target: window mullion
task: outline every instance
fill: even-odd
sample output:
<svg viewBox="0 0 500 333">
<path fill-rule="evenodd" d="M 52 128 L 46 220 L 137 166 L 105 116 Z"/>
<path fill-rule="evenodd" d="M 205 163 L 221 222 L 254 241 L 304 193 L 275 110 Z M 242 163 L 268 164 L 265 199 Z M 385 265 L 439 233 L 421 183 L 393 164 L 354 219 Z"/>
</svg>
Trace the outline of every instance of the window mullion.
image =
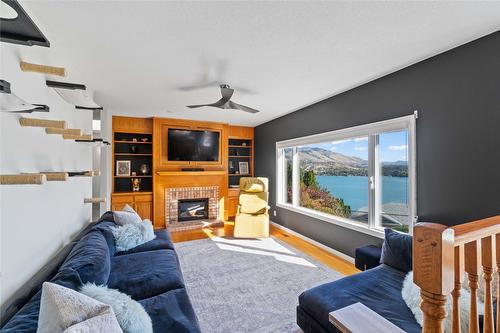
<svg viewBox="0 0 500 333">
<path fill-rule="evenodd" d="M 284 149 L 277 149 L 277 186 L 276 184 L 277 192 L 277 198 L 276 198 L 278 203 L 283 203 L 286 196 L 283 195 L 284 192 L 286 181 L 284 181 L 286 176 L 286 171 L 284 168 Z"/>
<path fill-rule="evenodd" d="M 375 144 L 373 135 L 369 135 L 368 140 L 368 150 L 369 148 L 368 155 L 368 224 L 369 228 L 373 228 L 375 225 L 375 216 L 374 212 L 375 204 L 375 176 L 374 178 L 375 170 L 375 163 L 374 165 L 375 157 Z"/>
<path fill-rule="evenodd" d="M 298 207 L 300 203 L 300 167 L 298 150 L 296 146 L 294 148 L 293 146 L 292 163 L 292 204 L 294 207 Z"/>
</svg>

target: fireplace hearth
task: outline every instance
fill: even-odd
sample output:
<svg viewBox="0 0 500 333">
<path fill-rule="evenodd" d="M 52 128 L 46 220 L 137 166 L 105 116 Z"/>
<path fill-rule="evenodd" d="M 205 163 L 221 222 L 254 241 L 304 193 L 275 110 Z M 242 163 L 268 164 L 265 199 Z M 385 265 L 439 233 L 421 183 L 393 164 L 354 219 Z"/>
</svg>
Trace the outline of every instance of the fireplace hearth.
<svg viewBox="0 0 500 333">
<path fill-rule="evenodd" d="M 208 198 L 203 198 L 199 199 L 182 199 L 178 200 L 178 222 L 192 221 L 193 220 L 208 219 L 209 215 L 208 214 L 208 207 L 209 203 Z"/>
</svg>

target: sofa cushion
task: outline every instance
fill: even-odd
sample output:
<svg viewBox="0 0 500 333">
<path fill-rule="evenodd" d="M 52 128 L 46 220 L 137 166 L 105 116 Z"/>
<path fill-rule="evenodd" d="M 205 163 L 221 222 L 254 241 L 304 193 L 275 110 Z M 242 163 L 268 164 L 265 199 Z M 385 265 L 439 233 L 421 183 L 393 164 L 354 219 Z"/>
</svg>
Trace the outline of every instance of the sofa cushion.
<svg viewBox="0 0 500 333">
<path fill-rule="evenodd" d="M 19 333 L 34 333 L 37 331 L 39 314 L 41 297 L 41 289 L 6 323 L 2 329 L 2 333 L 8 333 L 12 332 Z M 76 290 L 80 287 L 81 281 L 77 272 L 70 268 L 66 268 L 59 271 L 51 280 L 51 282 Z"/>
<path fill-rule="evenodd" d="M 116 252 L 116 246 L 114 237 L 112 231 L 111 227 L 117 227 L 116 223 L 109 221 L 102 221 L 104 222 L 100 222 L 92 229 L 98 231 L 102 233 L 107 242 L 110 254 L 110 257 L 114 256 Z"/>
<path fill-rule="evenodd" d="M 112 259 L 111 266 L 111 273 L 109 277 L 108 284 L 109 288 L 117 289 L 129 295 L 134 299 L 139 300 L 151 297 L 173 289 L 179 288 L 184 286 L 184 284 L 176 253 L 171 250 L 156 250 L 154 251 L 141 252 L 124 255 L 116 256 Z"/>
<path fill-rule="evenodd" d="M 158 250 L 164 249 L 168 249 L 173 250 L 174 246 L 169 232 L 165 229 L 155 231 L 156 238 L 150 241 L 135 247 L 127 251 L 116 252 L 117 256 L 126 254 L 142 252 Z"/>
<path fill-rule="evenodd" d="M 355 303 L 360 302 L 405 331 L 409 333 L 421 333 L 421 328 L 416 321 L 411 311 L 406 305 L 401 294 L 402 284 L 406 273 L 383 264 L 382 265 L 361 273 L 349 276 L 333 282 L 321 285 L 303 292 L 299 297 L 299 304 L 300 308 L 316 321 L 328 332 L 337 332 L 329 322 L 329 313 Z"/>
<path fill-rule="evenodd" d="M 108 244 L 102 233 L 97 230 L 92 230 L 82 238 L 74 247 L 62 265 L 60 269 L 71 268 L 77 271 L 83 283 L 92 282 L 99 284 L 106 284 L 110 273 L 110 256 Z"/>
<path fill-rule="evenodd" d="M 169 333 L 173 332 L 180 333 L 194 333 L 201 332 L 197 319 L 185 288 L 179 288 L 139 301 L 151 317 L 153 324 L 153 329 L 155 333 Z"/>
<path fill-rule="evenodd" d="M 389 229 L 385 229 L 385 239 L 383 244 L 380 262 L 402 271 L 406 273 L 412 270 L 412 235 L 405 234 Z"/>
</svg>

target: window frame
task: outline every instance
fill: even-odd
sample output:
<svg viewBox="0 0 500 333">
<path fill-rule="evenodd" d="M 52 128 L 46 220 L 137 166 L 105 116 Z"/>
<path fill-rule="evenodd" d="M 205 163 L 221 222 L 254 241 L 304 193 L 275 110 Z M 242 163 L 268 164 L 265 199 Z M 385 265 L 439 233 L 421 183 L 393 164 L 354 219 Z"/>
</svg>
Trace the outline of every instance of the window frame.
<svg viewBox="0 0 500 333">
<path fill-rule="evenodd" d="M 377 143 L 378 135 L 387 132 L 400 131 L 404 130 L 408 131 L 408 190 L 409 194 L 408 203 L 408 213 L 410 218 L 409 227 L 409 234 L 412 234 L 414 225 L 418 219 L 417 213 L 416 154 L 416 121 L 418 117 L 417 110 L 411 115 L 332 131 L 276 142 L 276 191 L 275 206 L 292 211 L 327 222 L 384 239 L 384 230 L 376 224 L 377 212 L 380 208 L 376 203 L 380 199 L 376 192 L 382 187 L 375 183 L 379 178 L 375 176 L 378 171 Z M 363 136 L 368 136 L 369 162 L 368 170 L 369 190 L 369 220 L 367 225 L 352 220 L 317 211 L 300 206 L 300 186 L 298 148 L 299 146 L 350 139 Z M 292 148 L 292 204 L 287 203 L 286 170 L 286 160 L 284 154 L 285 148 Z"/>
</svg>

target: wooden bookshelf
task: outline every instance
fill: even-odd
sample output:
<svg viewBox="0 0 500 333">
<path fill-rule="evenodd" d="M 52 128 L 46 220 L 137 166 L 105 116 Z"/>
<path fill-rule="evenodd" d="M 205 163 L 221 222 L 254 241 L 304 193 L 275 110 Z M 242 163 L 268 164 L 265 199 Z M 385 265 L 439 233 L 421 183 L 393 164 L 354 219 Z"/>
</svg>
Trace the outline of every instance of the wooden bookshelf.
<svg viewBox="0 0 500 333">
<path fill-rule="evenodd" d="M 254 135 L 254 129 L 251 127 L 233 126 L 229 126 L 227 153 L 228 157 L 228 193 L 227 204 L 226 202 L 229 217 L 235 216 L 237 207 L 239 200 L 239 182 L 241 177 L 252 177 L 254 174 L 254 149 L 253 145 Z M 248 162 L 248 174 L 240 174 L 239 162 Z"/>
<path fill-rule="evenodd" d="M 121 210 L 126 203 L 136 210 L 143 219 L 153 219 L 153 177 L 152 173 L 153 163 L 153 145 L 152 118 L 137 118 L 113 116 L 113 129 L 112 154 L 113 158 L 112 169 L 112 183 L 111 206 L 112 210 Z M 118 161 L 130 161 L 130 171 L 129 175 L 118 175 L 116 170 Z M 139 178 L 141 182 L 139 191 L 132 191 L 132 179 Z M 142 164 L 146 164 L 149 170 L 146 174 L 142 174 L 140 170 Z M 136 176 L 132 176 L 132 172 L 136 172 Z M 148 139 L 144 142 L 142 139 Z"/>
</svg>

